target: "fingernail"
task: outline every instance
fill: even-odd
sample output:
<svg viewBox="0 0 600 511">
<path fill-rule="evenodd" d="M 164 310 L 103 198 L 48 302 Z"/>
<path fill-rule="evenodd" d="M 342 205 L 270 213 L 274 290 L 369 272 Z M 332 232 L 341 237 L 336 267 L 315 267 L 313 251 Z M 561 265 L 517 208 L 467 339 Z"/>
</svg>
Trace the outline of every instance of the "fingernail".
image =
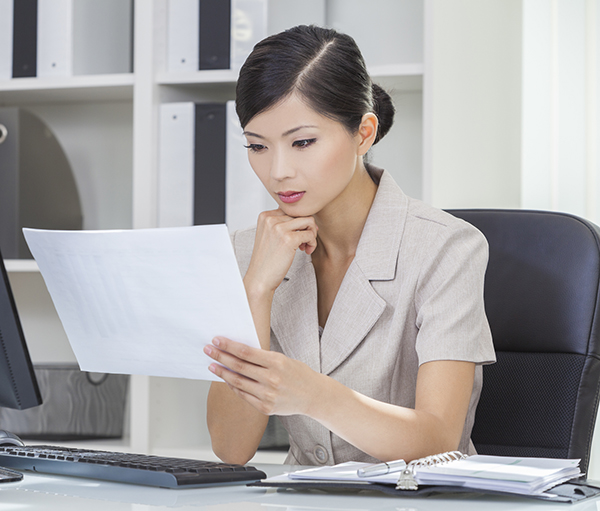
<svg viewBox="0 0 600 511">
<path fill-rule="evenodd" d="M 207 355 L 211 355 L 212 354 L 212 350 L 210 346 L 208 345 L 204 347 L 204 351 Z"/>
<path fill-rule="evenodd" d="M 212 342 L 215 346 L 219 346 L 220 344 L 220 340 L 218 338 L 214 338 Z"/>
<path fill-rule="evenodd" d="M 212 373 L 216 373 L 216 368 L 215 364 L 211 364 L 209 365 L 209 369 Z"/>
</svg>

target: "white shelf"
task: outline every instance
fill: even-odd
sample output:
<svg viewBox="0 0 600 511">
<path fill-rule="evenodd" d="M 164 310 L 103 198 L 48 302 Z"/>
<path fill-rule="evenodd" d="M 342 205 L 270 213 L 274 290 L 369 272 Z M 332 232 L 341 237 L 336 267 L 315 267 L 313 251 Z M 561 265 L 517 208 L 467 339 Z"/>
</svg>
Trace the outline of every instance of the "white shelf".
<svg viewBox="0 0 600 511">
<path fill-rule="evenodd" d="M 134 75 L 130 73 L 122 74 L 73 76 L 67 77 L 26 78 L 18 78 L 0 82 L 0 105 L 5 106 L 40 103 L 85 102 L 114 101 L 133 100 L 133 91 Z"/>
<path fill-rule="evenodd" d="M 372 78 L 383 77 L 403 77 L 418 76 L 422 77 L 424 67 L 422 63 L 400 63 L 394 64 L 372 66 L 368 67 L 368 72 Z"/>
<path fill-rule="evenodd" d="M 237 80 L 240 71 L 232 70 L 207 70 L 190 73 L 179 73 L 167 72 L 159 74 L 157 78 L 157 83 L 160 85 L 198 84 L 207 84 L 230 83 L 234 84 Z"/>
<path fill-rule="evenodd" d="M 39 268 L 36 261 L 32 259 L 8 259 L 3 261 L 8 272 L 39 272 Z"/>
</svg>

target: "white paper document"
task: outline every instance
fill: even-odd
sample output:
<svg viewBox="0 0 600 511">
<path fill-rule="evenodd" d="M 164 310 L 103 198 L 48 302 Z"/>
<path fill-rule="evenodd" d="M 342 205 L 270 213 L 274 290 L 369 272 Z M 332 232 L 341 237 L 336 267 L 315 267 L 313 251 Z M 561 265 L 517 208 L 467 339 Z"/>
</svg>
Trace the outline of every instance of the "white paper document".
<svg viewBox="0 0 600 511">
<path fill-rule="evenodd" d="M 223 224 L 175 228 L 104 231 L 59 231 L 24 229 L 25 238 L 37 262 L 81 369 L 85 371 L 173 377 L 210 380 L 220 380 L 207 369 L 212 360 L 202 350 L 216 336 L 222 336 L 259 348 L 259 343 L 227 228 Z"/>
<path fill-rule="evenodd" d="M 330 466 L 324 466 L 300 470 L 286 474 L 290 480 L 307 480 L 320 481 L 324 480 L 341 481 L 350 481 L 360 483 L 369 483 L 373 482 L 385 484 L 396 484 L 400 475 L 401 469 L 391 471 L 387 474 L 366 476 L 362 477 L 358 476 L 358 470 L 373 466 L 373 463 L 359 462 L 352 461 Z"/>
</svg>

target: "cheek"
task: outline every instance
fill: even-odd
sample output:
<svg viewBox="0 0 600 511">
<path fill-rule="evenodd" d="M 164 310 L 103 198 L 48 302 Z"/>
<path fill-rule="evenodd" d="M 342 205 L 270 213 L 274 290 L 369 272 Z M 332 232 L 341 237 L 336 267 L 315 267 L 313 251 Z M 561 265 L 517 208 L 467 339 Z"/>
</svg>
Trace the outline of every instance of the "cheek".
<svg viewBox="0 0 600 511">
<path fill-rule="evenodd" d="M 259 159 L 258 155 L 250 154 L 249 153 L 248 157 L 250 165 L 257 176 L 262 183 L 265 187 L 269 177 L 268 164 L 265 157 Z"/>
<path fill-rule="evenodd" d="M 350 179 L 354 172 L 356 164 L 356 158 L 348 144 L 337 144 L 319 154 L 316 163 L 321 170 L 320 174 L 327 180 L 332 180 L 332 179 L 345 181 Z"/>
</svg>

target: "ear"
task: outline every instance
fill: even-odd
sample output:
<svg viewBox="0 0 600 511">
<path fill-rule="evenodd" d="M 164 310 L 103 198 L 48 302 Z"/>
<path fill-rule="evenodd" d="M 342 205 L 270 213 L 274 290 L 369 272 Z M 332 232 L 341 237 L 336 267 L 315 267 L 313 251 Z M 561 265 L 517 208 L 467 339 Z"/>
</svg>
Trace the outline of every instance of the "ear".
<svg viewBox="0 0 600 511">
<path fill-rule="evenodd" d="M 358 149 L 358 154 L 361 156 L 365 155 L 374 143 L 377 134 L 378 124 L 378 120 L 375 114 L 371 113 L 366 113 L 362 118 L 357 135 L 359 144 Z"/>
</svg>

